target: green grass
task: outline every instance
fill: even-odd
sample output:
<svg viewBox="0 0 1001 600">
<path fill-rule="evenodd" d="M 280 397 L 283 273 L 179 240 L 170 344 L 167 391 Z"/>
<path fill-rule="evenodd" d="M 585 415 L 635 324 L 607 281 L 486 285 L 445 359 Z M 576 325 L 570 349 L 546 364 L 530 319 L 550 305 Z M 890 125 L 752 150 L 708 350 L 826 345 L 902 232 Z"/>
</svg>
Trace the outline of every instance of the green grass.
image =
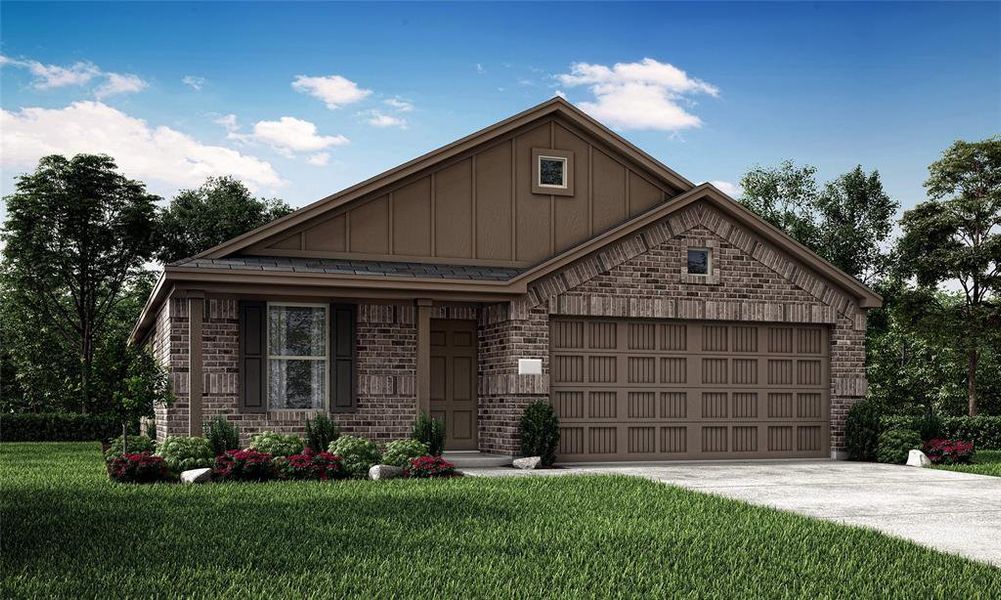
<svg viewBox="0 0 1001 600">
<path fill-rule="evenodd" d="M 0 540 L 0 598 L 197 596 L 245 598 L 260 597 L 545 597 L 646 596 L 653 597 L 984 598 L 1001 588 L 1001 570 L 861 529 L 850 528 L 626 477 L 553 477 L 419 481 L 131 486 L 108 482 L 96 443 L 53 443 L 45 444 L 0 444 Z"/>
<path fill-rule="evenodd" d="M 968 473 L 1001 477 L 1001 450 L 979 450 L 975 452 L 972 464 L 960 465 L 946 465 L 935 467 L 941 469 Z"/>
</svg>

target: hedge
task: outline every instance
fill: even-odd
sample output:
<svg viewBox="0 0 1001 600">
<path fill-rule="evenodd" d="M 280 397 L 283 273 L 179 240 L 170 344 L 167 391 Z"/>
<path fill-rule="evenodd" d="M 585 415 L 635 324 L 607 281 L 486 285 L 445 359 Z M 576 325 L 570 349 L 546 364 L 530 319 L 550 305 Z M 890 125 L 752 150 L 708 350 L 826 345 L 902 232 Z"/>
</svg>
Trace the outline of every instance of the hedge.
<svg viewBox="0 0 1001 600">
<path fill-rule="evenodd" d="M 0 414 L 0 441 L 9 442 L 40 441 L 82 441 L 105 440 L 121 435 L 123 426 L 113 415 L 100 414 L 51 413 L 15 413 L 11 414 Z"/>
<path fill-rule="evenodd" d="M 939 417 L 940 427 L 939 435 L 944 438 L 972 441 L 976 449 L 1001 449 L 1001 416 L 992 416 L 981 415 L 973 417 L 966 416 L 956 417 Z M 896 427 L 910 428 L 917 431 L 921 429 L 922 417 L 906 416 L 884 416 L 881 420 L 881 425 L 884 430 Z"/>
</svg>

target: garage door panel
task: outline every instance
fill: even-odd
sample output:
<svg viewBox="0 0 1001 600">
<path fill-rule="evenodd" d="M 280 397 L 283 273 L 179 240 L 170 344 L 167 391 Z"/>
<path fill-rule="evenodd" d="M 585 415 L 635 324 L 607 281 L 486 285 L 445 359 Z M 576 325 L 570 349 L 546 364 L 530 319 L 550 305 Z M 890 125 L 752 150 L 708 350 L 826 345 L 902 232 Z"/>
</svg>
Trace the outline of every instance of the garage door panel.
<svg viewBox="0 0 1001 600">
<path fill-rule="evenodd" d="M 738 323 L 637 320 L 553 319 L 551 335 L 552 403 L 561 421 L 560 461 L 576 461 L 816 457 L 828 455 L 829 433 L 829 394 L 828 331 L 825 327 Z"/>
</svg>

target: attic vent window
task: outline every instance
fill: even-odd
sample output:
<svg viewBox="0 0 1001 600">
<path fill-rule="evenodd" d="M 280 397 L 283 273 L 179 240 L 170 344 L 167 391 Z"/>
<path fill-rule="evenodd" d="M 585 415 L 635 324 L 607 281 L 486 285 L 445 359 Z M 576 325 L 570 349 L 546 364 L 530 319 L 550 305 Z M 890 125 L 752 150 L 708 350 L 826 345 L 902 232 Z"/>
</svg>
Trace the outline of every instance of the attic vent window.
<svg viewBox="0 0 1001 600">
<path fill-rule="evenodd" d="M 687 273 L 691 275 L 710 275 L 710 250 L 706 248 L 689 248 L 687 252 Z"/>
<path fill-rule="evenodd" d="M 566 158 L 559 157 L 539 156 L 539 187 L 554 187 L 564 189 L 566 188 L 566 166 L 567 162 Z"/>
</svg>

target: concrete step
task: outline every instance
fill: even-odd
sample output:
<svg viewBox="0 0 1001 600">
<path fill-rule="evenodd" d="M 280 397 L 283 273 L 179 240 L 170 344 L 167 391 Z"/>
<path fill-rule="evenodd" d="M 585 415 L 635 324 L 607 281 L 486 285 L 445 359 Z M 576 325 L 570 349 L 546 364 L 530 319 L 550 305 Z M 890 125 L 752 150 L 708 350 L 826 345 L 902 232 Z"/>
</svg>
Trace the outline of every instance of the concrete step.
<svg viewBox="0 0 1001 600">
<path fill-rule="evenodd" d="M 442 456 L 447 460 L 455 465 L 457 469 L 496 467 L 510 466 L 512 462 L 513 458 L 510 456 L 492 454 L 475 451 L 445 451 Z"/>
</svg>

